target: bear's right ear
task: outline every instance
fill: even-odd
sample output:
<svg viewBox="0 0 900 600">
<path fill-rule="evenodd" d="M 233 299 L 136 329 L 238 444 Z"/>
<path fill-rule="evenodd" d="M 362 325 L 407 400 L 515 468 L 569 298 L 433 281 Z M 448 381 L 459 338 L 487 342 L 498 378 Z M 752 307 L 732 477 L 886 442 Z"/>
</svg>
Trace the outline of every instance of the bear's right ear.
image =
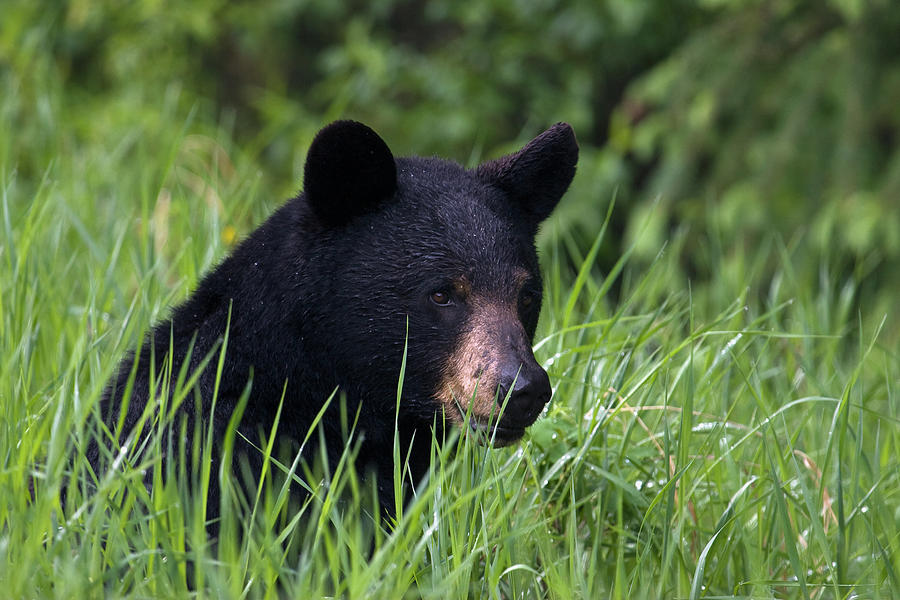
<svg viewBox="0 0 900 600">
<path fill-rule="evenodd" d="M 356 216 L 372 211 L 396 192 L 397 182 L 396 165 L 392 153 L 386 144 L 373 130 L 359 122 L 345 120 L 332 123 L 321 130 L 313 141 L 308 152 L 304 169 L 304 191 L 308 202 L 317 217 L 327 226 L 341 226 Z"/>
</svg>

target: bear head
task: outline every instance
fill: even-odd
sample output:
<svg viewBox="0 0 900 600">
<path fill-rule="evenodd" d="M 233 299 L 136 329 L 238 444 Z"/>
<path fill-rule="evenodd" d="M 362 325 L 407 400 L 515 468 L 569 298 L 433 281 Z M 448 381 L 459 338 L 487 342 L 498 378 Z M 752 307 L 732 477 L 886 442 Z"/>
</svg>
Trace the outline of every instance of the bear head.
<svg viewBox="0 0 900 600">
<path fill-rule="evenodd" d="M 534 241 L 539 226 L 552 212 L 574 176 L 579 150 L 571 126 L 557 123 L 516 152 L 471 169 L 437 158 L 395 158 L 383 140 L 371 129 L 354 121 L 338 121 L 324 128 L 315 138 L 306 157 L 303 196 L 313 231 L 309 236 L 305 267 L 316 276 L 316 296 L 305 300 L 303 320 L 337 385 L 384 414 L 393 415 L 396 399 L 389 391 L 396 388 L 403 355 L 406 361 L 400 408 L 403 417 L 430 424 L 467 424 L 474 430 L 488 434 L 497 446 L 512 443 L 534 422 L 552 395 L 547 373 L 536 361 L 531 348 L 541 307 L 542 285 Z"/>
</svg>

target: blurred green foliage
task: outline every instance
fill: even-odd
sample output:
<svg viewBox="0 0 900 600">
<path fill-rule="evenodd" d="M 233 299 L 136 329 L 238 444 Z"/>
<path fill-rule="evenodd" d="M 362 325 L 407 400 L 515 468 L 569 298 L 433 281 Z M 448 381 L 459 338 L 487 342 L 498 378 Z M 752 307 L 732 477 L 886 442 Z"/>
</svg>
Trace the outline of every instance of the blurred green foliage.
<svg viewBox="0 0 900 600">
<path fill-rule="evenodd" d="M 663 209 L 652 218 L 690 225 L 698 237 L 718 236 L 726 248 L 734 244 L 758 244 L 773 232 L 803 249 L 796 253 L 797 269 L 818 276 L 822 267 L 841 280 L 854 279 L 868 300 L 885 286 L 898 292 L 900 255 L 900 110 L 900 9 L 892 2 L 784 2 L 732 2 L 714 23 L 696 31 L 673 53 L 630 87 L 611 119 L 611 146 L 646 169 L 644 178 L 633 186 L 639 203 L 659 195 Z M 716 276 L 700 259 L 691 266 L 707 276 Z M 660 239 L 650 237 L 644 241 L 645 252 L 652 254 Z M 688 253 L 695 257 L 703 243 L 688 244 Z"/>
<path fill-rule="evenodd" d="M 516 146 L 553 121 L 567 120 L 576 128 L 583 149 L 578 176 L 554 223 L 585 250 L 614 195 L 619 203 L 600 263 L 607 271 L 622 252 L 634 245 L 631 267 L 646 265 L 671 239 L 685 277 L 700 285 L 726 268 L 705 258 L 704 247 L 750 248 L 778 240 L 814 288 L 824 272 L 832 279 L 853 281 L 865 310 L 888 310 L 900 288 L 900 154 L 897 150 L 900 118 L 900 12 L 890 0 L 482 0 L 451 1 L 370 0 L 165 1 L 72 0 L 65 2 L 4 0 L 0 22 L 0 86 L 7 97 L 1 123 L 15 132 L 0 152 L 13 153 L 20 185 L 37 184 L 48 166 L 35 159 L 49 153 L 75 153 L 87 141 L 120 144 L 123 161 L 165 143 L 186 125 L 208 136 L 261 166 L 264 194 L 275 202 L 299 188 L 305 148 L 315 131 L 333 118 L 357 118 L 374 126 L 399 154 L 442 154 L 471 164 Z M 146 132 L 140 139 L 115 139 L 125 122 Z"/>
</svg>

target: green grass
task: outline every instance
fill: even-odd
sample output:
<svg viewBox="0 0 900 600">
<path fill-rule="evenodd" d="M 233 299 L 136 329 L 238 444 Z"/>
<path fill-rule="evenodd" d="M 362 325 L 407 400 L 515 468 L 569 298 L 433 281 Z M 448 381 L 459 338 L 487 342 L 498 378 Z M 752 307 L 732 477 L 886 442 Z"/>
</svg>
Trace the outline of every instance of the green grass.
<svg viewBox="0 0 900 600">
<path fill-rule="evenodd" d="M 798 273 L 792 264 L 804 241 L 785 244 L 774 236 L 758 248 L 733 247 L 711 235 L 704 248 L 719 278 L 693 283 L 681 274 L 677 257 L 690 232 L 677 231 L 652 265 L 632 263 L 627 252 L 611 274 L 600 274 L 592 252 L 550 224 L 541 240 L 547 293 L 535 352 L 552 377 L 555 395 L 549 409 L 517 448 L 492 450 L 464 441 L 454 459 L 435 450 L 433 475 L 392 529 L 372 519 L 372 489 L 352 473 L 353 446 L 331 480 L 301 472 L 314 495 L 302 505 L 285 493 L 283 469 L 299 468 L 271 446 L 266 478 L 256 494 L 227 498 L 218 543 L 206 539 L 204 497 L 187 489 L 220 476 L 226 489 L 235 489 L 228 476 L 202 469 L 206 458 L 184 442 L 203 439 L 207 432 L 181 430 L 174 440 L 156 430 L 144 441 L 150 451 L 113 457 L 117 468 L 93 480 L 84 458 L 84 446 L 99 432 L 95 403 L 118 360 L 235 242 L 273 209 L 296 182 L 268 183 L 258 171 L 256 156 L 243 154 L 203 111 L 187 116 L 174 100 L 144 113 L 108 110 L 88 124 L 62 102 L 59 90 L 21 90 L 2 99 L 4 115 L 37 114 L 20 128 L 0 127 L 0 596 L 13 598 L 172 597 L 527 598 L 900 598 L 900 367 L 894 314 L 858 314 L 853 303 L 856 282 L 830 273 L 824 258 L 817 273 Z M 177 466 L 164 467 L 158 457 L 166 447 L 184 456 Z M 46 100 L 47 109 L 22 107 L 30 92 Z M 148 471 L 156 483 L 149 494 L 140 482 Z M 616 279 L 623 284 L 617 301 L 609 293 Z M 65 507 L 59 498 L 67 480 L 71 482 Z"/>
</svg>

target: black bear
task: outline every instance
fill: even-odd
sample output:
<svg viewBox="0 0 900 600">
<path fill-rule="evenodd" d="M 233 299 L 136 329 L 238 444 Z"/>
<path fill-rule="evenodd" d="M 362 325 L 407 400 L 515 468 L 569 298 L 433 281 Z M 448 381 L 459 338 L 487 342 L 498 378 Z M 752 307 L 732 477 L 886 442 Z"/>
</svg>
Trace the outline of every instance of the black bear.
<svg viewBox="0 0 900 600">
<path fill-rule="evenodd" d="M 100 402 L 102 418 L 123 437 L 137 426 L 152 393 L 171 394 L 161 388 L 160 367 L 169 356 L 172 382 L 180 372 L 199 372 L 193 390 L 216 440 L 223 439 L 234 409 L 249 383 L 249 396 L 238 430 L 254 442 L 271 429 L 278 407 L 282 405 L 278 434 L 285 440 L 303 440 L 324 403 L 336 390 L 345 400 L 344 411 L 358 417 L 363 456 L 376 474 L 380 501 L 389 515 L 393 510 L 393 445 L 396 427 L 402 457 L 408 456 L 413 480 L 427 472 L 432 429 L 465 424 L 503 446 L 518 440 L 539 415 L 552 395 L 548 376 L 535 360 L 531 347 L 541 306 L 542 287 L 534 241 L 539 224 L 552 212 L 574 176 L 579 151 L 571 126 L 557 123 L 517 152 L 468 170 L 455 163 L 435 158 L 395 158 L 383 140 L 371 129 L 354 121 L 337 121 L 318 132 L 305 162 L 303 193 L 280 208 L 201 281 L 195 292 L 165 321 L 154 328 L 138 354 L 124 359 Z M 345 444 L 337 401 L 330 403 L 321 421 L 326 454 L 334 465 Z M 260 453 L 240 437 L 234 447 L 252 462 Z M 227 332 L 227 346 L 220 374 L 216 351 Z M 397 415 L 398 379 L 405 350 L 407 359 Z M 190 394 L 181 407 L 190 423 L 195 403 Z"/>
</svg>

